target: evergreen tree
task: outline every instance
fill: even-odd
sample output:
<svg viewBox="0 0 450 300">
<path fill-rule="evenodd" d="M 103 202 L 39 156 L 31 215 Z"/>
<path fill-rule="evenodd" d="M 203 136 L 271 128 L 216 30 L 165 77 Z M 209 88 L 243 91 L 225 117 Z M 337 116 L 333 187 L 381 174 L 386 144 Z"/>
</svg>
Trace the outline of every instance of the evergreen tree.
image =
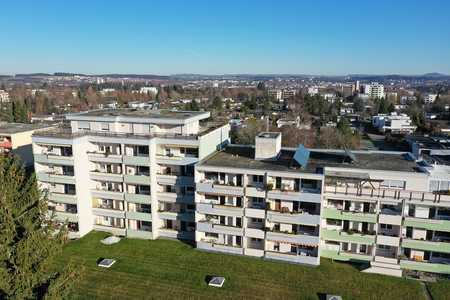
<svg viewBox="0 0 450 300">
<path fill-rule="evenodd" d="M 264 91 L 266 88 L 264 82 L 259 82 L 257 85 L 257 89 L 261 91 Z"/>
<path fill-rule="evenodd" d="M 223 103 L 222 99 L 218 96 L 217 96 L 215 97 L 214 97 L 212 102 L 211 107 L 212 108 L 217 111 L 222 111 L 223 109 Z"/>
<path fill-rule="evenodd" d="M 24 123 L 28 123 L 29 121 L 27 108 L 25 104 L 19 101 L 16 101 L 12 102 L 12 120 L 13 122 Z"/>
<path fill-rule="evenodd" d="M 55 271 L 53 260 L 61 251 L 66 239 L 66 226 L 58 229 L 56 224 L 52 219 L 47 217 L 47 206 L 45 198 L 39 191 L 35 177 L 27 175 L 24 169 L 16 158 L 12 156 L 0 156 L 0 216 L 0 299 L 60 299 L 66 295 L 79 272 L 70 262 L 62 271 Z"/>
</svg>

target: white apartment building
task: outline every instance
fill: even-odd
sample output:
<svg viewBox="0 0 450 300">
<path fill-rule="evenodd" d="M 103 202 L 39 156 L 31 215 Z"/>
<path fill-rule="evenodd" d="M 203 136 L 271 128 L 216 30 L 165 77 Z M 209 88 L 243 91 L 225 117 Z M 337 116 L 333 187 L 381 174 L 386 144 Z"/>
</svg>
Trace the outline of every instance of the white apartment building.
<svg viewBox="0 0 450 300">
<path fill-rule="evenodd" d="M 425 94 L 424 97 L 424 103 L 426 104 L 430 104 L 434 103 L 434 102 L 437 98 L 437 94 Z"/>
<path fill-rule="evenodd" d="M 416 126 L 412 125 L 412 122 L 409 116 L 405 114 L 398 114 L 394 112 L 390 114 L 380 114 L 372 117 L 372 125 L 376 128 L 382 133 L 390 132 L 396 134 L 411 134 L 416 130 Z"/>
<path fill-rule="evenodd" d="M 317 86 L 310 86 L 312 87 L 308 87 L 307 92 L 310 96 L 313 96 L 318 94 L 319 92 L 319 87 Z"/>
<path fill-rule="evenodd" d="M 9 92 L 8 94 L 8 92 L 4 90 L 0 90 L 0 103 L 6 103 L 10 102 Z"/>
<path fill-rule="evenodd" d="M 364 85 L 364 93 L 370 97 L 371 98 L 375 99 L 384 98 L 385 96 L 384 90 L 384 86 L 375 82 L 375 83 L 368 84 Z"/>
<path fill-rule="evenodd" d="M 161 237 L 185 239 L 194 239 L 195 226 L 194 219 L 194 164 L 209 155 L 228 142 L 229 126 L 206 123 L 206 119 L 211 115 L 207 112 L 159 111 L 145 111 L 121 109 L 94 111 L 66 116 L 71 125 L 67 128 L 39 132 L 33 135 L 33 148 L 37 178 L 41 189 L 48 191 L 49 207 L 57 220 L 68 220 L 71 239 L 80 237 L 92 230 L 106 231 L 117 235 L 150 239 Z"/>
<path fill-rule="evenodd" d="M 275 100 L 280 101 L 282 98 L 283 91 L 280 89 L 269 89 L 268 92 L 269 97 L 273 97 Z"/>
<path fill-rule="evenodd" d="M 156 95 L 158 93 L 158 89 L 155 87 L 141 87 L 139 91 L 139 93 L 144 94 L 152 94 Z"/>
<path fill-rule="evenodd" d="M 195 240 L 197 249 L 250 256 L 318 266 L 322 257 L 345 261 L 365 262 L 370 266 L 364 271 L 399 276 L 410 270 L 450 274 L 450 167 L 426 159 L 416 160 L 410 153 L 370 151 L 355 151 L 281 148 L 281 133 L 262 133 L 256 137 L 255 146 L 229 145 L 229 126 L 204 123 L 210 113 L 197 112 L 106 110 L 69 115 L 70 128 L 44 131 L 33 134 L 33 148 L 36 172 L 40 187 L 48 191 L 49 207 L 57 219 L 69 221 L 70 238 L 80 237 L 92 230 L 106 231 L 116 235 L 149 239 L 162 237 Z"/>
<path fill-rule="evenodd" d="M 230 145 L 197 164 L 195 170 L 196 194 L 196 248 L 208 251 L 245 255 L 312 265 L 319 265 L 321 257 L 344 261 L 365 262 L 370 266 L 364 272 L 401 276 L 403 272 L 411 270 L 450 274 L 450 198 L 448 194 L 450 179 L 449 167 L 432 165 L 425 161 L 417 162 L 408 153 L 328 150 L 282 149 L 279 145 L 280 134 L 264 133 L 257 138 L 255 146 Z"/>
</svg>

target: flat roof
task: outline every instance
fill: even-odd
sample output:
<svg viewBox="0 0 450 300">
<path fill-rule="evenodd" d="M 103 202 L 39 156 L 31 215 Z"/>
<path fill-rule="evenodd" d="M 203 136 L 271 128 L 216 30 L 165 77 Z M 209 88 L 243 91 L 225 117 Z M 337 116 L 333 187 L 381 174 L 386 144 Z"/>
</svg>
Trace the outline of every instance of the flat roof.
<svg viewBox="0 0 450 300">
<path fill-rule="evenodd" d="M 258 138 L 276 138 L 282 134 L 279 132 L 262 132 L 257 135 Z"/>
<path fill-rule="evenodd" d="M 30 124 L 24 123 L 0 123 L 0 135 L 8 135 L 13 134 L 30 131 L 46 128 L 52 127 L 52 125 L 37 123 Z"/>
<path fill-rule="evenodd" d="M 143 138 L 147 139 L 157 137 L 166 138 L 195 139 L 199 137 L 207 134 L 219 128 L 227 125 L 226 123 L 218 122 L 214 122 L 200 122 L 199 126 L 199 130 L 197 134 L 183 135 L 174 134 L 166 133 L 149 133 L 141 134 L 127 133 L 123 133 L 111 131 L 91 131 L 89 130 L 77 132 L 72 132 L 71 128 L 66 126 L 62 126 L 51 128 L 47 130 L 42 130 L 34 133 L 33 136 L 40 137 L 51 137 L 69 139 L 87 135 L 98 136 L 105 136 L 123 138 Z"/>
<path fill-rule="evenodd" d="M 131 122 L 136 119 L 142 122 L 151 122 L 166 121 L 170 120 L 179 123 L 183 123 L 186 121 L 206 119 L 210 116 L 210 112 L 198 111 L 184 111 L 164 110 L 166 109 L 158 110 L 135 109 L 131 108 L 122 108 L 120 109 L 108 109 L 96 110 L 67 115 L 65 119 L 72 120 L 89 120 L 112 121 L 129 121 Z"/>
<path fill-rule="evenodd" d="M 207 166 L 237 168 L 278 171 L 291 172 L 317 173 L 319 169 L 326 167 L 347 168 L 377 170 L 411 172 L 419 172 L 415 160 L 408 160 L 406 152 L 387 152 L 365 151 L 352 151 L 357 161 L 352 162 L 343 150 L 310 149 L 310 157 L 306 168 L 302 169 L 300 165 L 293 159 L 295 153 L 295 149 L 289 148 L 283 148 L 276 160 L 254 160 L 254 154 L 255 150 L 253 146 L 243 145 L 228 145 L 225 149 L 214 154 L 202 161 L 198 166 Z"/>
</svg>

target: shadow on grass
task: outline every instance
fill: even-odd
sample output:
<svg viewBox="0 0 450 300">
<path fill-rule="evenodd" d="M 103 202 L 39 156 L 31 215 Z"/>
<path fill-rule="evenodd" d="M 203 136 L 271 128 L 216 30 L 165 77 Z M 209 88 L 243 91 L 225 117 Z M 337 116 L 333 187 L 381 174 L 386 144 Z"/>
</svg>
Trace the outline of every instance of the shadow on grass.
<svg viewBox="0 0 450 300">
<path fill-rule="evenodd" d="M 101 261 L 105 259 L 104 257 L 101 257 L 97 259 L 96 263 L 97 267 L 98 265 Z"/>
</svg>

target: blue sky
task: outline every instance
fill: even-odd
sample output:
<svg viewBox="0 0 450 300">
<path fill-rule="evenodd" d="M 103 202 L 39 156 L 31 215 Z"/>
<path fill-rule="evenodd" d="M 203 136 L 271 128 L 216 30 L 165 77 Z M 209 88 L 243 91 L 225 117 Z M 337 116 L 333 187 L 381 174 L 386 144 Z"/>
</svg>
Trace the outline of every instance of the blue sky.
<svg viewBox="0 0 450 300">
<path fill-rule="evenodd" d="M 450 0 L 435 1 L 397 0 L 361 1 L 339 0 L 320 1 L 282 0 L 276 1 L 226 0 L 119 1 L 81 0 L 2 1 L 0 8 L 0 75 L 27 72 L 137 73 L 145 74 L 201 73 L 206 74 L 259 73 L 325 74 L 330 75 L 356 73 L 385 74 L 389 73 L 416 74 L 431 72 L 440 72 L 450 74 Z"/>
</svg>

